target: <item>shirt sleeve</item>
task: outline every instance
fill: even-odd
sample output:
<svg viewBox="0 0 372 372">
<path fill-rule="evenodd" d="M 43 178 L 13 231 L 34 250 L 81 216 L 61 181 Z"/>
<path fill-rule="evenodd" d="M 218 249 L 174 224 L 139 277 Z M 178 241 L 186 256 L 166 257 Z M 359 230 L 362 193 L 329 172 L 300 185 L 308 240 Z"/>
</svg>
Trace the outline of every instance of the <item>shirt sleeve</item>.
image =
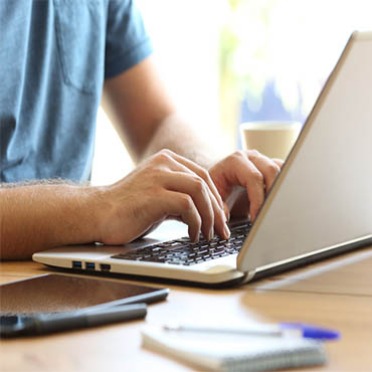
<svg viewBox="0 0 372 372">
<path fill-rule="evenodd" d="M 110 78 L 116 76 L 137 64 L 151 54 L 153 50 L 149 36 L 145 28 L 143 20 L 139 10 L 133 1 L 117 0 L 110 0 L 108 9 L 106 42 L 105 59 L 105 78 Z"/>
</svg>

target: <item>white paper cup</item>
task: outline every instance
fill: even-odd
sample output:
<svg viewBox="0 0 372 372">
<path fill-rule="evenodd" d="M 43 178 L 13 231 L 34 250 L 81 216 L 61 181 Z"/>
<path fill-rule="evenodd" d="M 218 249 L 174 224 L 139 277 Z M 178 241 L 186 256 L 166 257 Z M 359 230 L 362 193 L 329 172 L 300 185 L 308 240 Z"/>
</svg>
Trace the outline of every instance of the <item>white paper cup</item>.
<svg viewBox="0 0 372 372">
<path fill-rule="evenodd" d="M 285 160 L 297 138 L 301 129 L 301 123 L 292 121 L 256 121 L 252 122 L 248 122 L 240 124 L 240 131 L 244 150 L 245 149 L 254 149 L 271 158 L 277 158 Z"/>
</svg>

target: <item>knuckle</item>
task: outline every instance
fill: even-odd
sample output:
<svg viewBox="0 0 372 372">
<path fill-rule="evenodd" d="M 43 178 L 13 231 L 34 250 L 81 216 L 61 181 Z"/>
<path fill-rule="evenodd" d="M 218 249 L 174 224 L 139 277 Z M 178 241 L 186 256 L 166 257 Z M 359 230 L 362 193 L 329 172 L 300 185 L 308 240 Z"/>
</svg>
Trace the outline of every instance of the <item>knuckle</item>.
<svg viewBox="0 0 372 372">
<path fill-rule="evenodd" d="M 245 161 L 246 158 L 247 160 L 247 153 L 243 150 L 238 150 L 233 153 L 227 158 L 229 162 L 232 166 L 240 164 Z"/>
<path fill-rule="evenodd" d="M 171 150 L 167 149 L 163 149 L 154 156 L 161 161 L 168 161 L 172 158 L 174 154 Z"/>
<path fill-rule="evenodd" d="M 260 152 L 259 151 L 255 149 L 252 149 L 248 151 L 248 156 L 251 158 L 257 158 L 261 156 L 262 156 Z"/>
<path fill-rule="evenodd" d="M 272 162 L 269 165 L 268 163 L 267 169 L 268 173 L 272 175 L 277 175 L 280 171 L 280 167 L 276 164 Z"/>
<path fill-rule="evenodd" d="M 236 159 L 245 158 L 246 156 L 246 152 L 243 150 L 237 150 L 230 156 L 233 158 L 238 158 Z"/>
<path fill-rule="evenodd" d="M 170 156 L 174 154 L 172 151 L 166 148 L 164 148 L 158 152 L 169 156 Z"/>
<path fill-rule="evenodd" d="M 205 180 L 209 179 L 210 177 L 209 173 L 206 169 L 202 168 L 200 170 L 200 177 Z"/>
<path fill-rule="evenodd" d="M 264 183 L 264 176 L 258 171 L 253 171 L 251 175 L 251 177 L 254 181 L 256 183 L 260 185 L 263 185 Z"/>
<path fill-rule="evenodd" d="M 194 204 L 192 199 L 191 196 L 190 196 L 186 194 L 182 194 L 180 198 L 180 206 L 183 211 L 190 211 L 194 209 Z"/>
<path fill-rule="evenodd" d="M 193 186 L 194 188 L 198 193 L 202 193 L 204 191 L 205 187 L 205 182 L 199 177 L 195 176 L 194 179 Z"/>
</svg>

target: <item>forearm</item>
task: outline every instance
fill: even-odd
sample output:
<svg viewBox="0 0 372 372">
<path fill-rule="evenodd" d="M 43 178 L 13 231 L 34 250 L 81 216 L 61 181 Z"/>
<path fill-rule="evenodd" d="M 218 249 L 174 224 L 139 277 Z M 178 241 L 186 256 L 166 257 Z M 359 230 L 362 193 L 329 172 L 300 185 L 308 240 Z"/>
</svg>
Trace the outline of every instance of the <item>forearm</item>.
<svg viewBox="0 0 372 372">
<path fill-rule="evenodd" d="M 219 159 L 228 154 L 219 154 L 201 138 L 184 119 L 177 115 L 177 107 L 167 92 L 154 64 L 151 57 L 116 77 L 105 81 L 103 100 L 103 105 L 133 159 L 137 163 L 164 149 L 168 149 L 193 161 L 204 167 L 208 168 Z"/>
<path fill-rule="evenodd" d="M 97 230 L 97 220 L 92 203 L 97 203 L 97 188 L 63 184 L 39 184 L 0 188 L 0 212 L 1 228 L 0 245 L 1 259 L 26 259 L 31 257 L 31 253 L 63 244 L 84 243 L 96 241 L 98 237 L 94 235 Z"/>
<path fill-rule="evenodd" d="M 222 158 L 225 154 L 221 149 L 217 149 L 197 135 L 190 125 L 183 119 L 176 115 L 171 115 L 160 123 L 157 130 L 153 136 L 143 156 L 145 158 L 165 148 L 174 151 L 174 152 L 191 160 L 205 168 L 208 169 L 218 160 Z"/>
</svg>

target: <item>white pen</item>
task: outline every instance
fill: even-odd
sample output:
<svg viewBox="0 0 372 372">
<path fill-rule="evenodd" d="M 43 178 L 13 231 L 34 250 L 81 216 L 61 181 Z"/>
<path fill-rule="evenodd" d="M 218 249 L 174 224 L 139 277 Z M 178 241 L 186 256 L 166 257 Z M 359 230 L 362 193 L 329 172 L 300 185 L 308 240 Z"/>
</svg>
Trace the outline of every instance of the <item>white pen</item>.
<svg viewBox="0 0 372 372">
<path fill-rule="evenodd" d="M 164 331 L 177 332 L 214 333 L 223 334 L 229 334 L 253 336 L 272 337 L 281 337 L 289 335 L 322 340 L 334 340 L 339 338 L 339 332 L 307 324 L 292 322 L 287 323 L 270 324 L 260 323 L 254 323 L 242 326 L 228 327 L 223 327 L 187 325 L 164 325 L 163 327 Z"/>
</svg>

